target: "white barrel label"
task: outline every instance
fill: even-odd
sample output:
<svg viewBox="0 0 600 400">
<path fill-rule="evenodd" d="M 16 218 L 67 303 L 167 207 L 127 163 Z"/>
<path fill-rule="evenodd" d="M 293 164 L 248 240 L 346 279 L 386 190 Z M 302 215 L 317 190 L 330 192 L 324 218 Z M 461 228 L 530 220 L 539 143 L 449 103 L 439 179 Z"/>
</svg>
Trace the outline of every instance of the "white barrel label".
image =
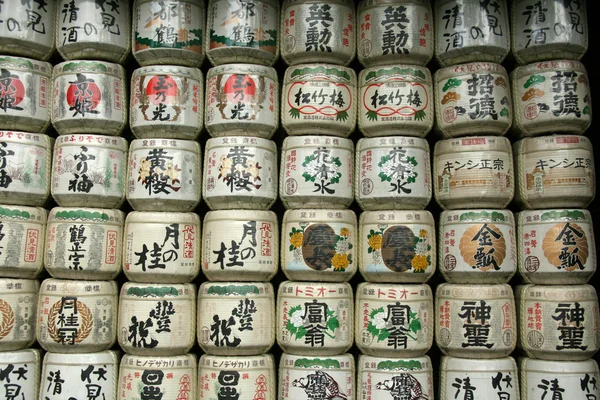
<svg viewBox="0 0 600 400">
<path fill-rule="evenodd" d="M 455 398 L 460 399 L 483 400 L 497 399 L 502 400 L 515 400 L 519 399 L 519 383 L 516 369 L 508 371 L 503 369 L 495 371 L 449 371 L 445 372 L 445 377 L 446 387 L 442 389 L 447 396 L 442 398 L 449 400 Z M 467 359 L 464 366 L 466 370 L 469 366 Z M 529 398 L 539 398 L 537 397 L 526 397 Z M 452 394 L 457 394 L 454 398 Z M 540 399 L 545 399 L 543 395 Z"/>
<path fill-rule="evenodd" d="M 2 279 L 0 289 L 2 298 L 0 300 L 0 349 L 7 350 L 27 347 L 35 338 L 38 298 L 38 293 L 25 293 L 22 280 Z M 32 292 L 38 289 L 31 285 Z"/>
<path fill-rule="evenodd" d="M 589 372 L 580 372 L 570 371 L 568 368 L 560 372 L 553 370 L 548 371 L 529 369 L 526 372 L 526 381 L 524 382 L 524 395 L 526 394 L 531 398 L 536 399 L 555 398 L 561 399 L 593 400 L 600 399 L 600 387 L 598 384 L 600 377 L 596 363 L 595 368 L 590 368 Z M 561 367 L 569 361 L 557 361 L 556 365 Z M 531 363 L 530 359 L 527 363 Z"/>
<path fill-rule="evenodd" d="M 41 0 L 36 0 L 32 2 L 28 1 L 24 1 L 11 4 L 4 2 L 0 8 L 0 36 L 3 42 L 2 46 L 14 54 L 18 53 L 23 56 L 35 59 L 46 59 L 53 50 L 55 25 L 55 7 L 53 1 Z M 20 45 L 21 49 L 15 49 L 17 43 L 26 42 Z M 26 399 L 31 398 L 26 395 Z"/>
<path fill-rule="evenodd" d="M 0 192 L 11 193 L 23 193 L 27 196 L 46 197 L 49 191 L 47 176 L 50 160 L 48 156 L 49 147 L 44 149 L 44 143 L 48 143 L 44 140 L 41 140 L 43 136 L 28 133 L 0 131 Z M 38 146 L 28 143 L 18 143 L 19 139 L 38 141 Z"/>
<path fill-rule="evenodd" d="M 299 358 L 296 356 L 283 360 L 285 361 L 281 367 L 279 400 L 287 400 L 304 398 L 309 399 L 327 399 L 328 393 L 333 393 L 331 398 L 354 399 L 354 375 L 351 371 L 354 365 L 354 361 L 350 359 L 349 361 L 340 361 L 341 355 L 338 359 L 326 358 Z"/>
<path fill-rule="evenodd" d="M 235 399 L 240 398 L 247 393 L 248 399 L 263 400 L 274 400 L 277 388 L 272 356 L 238 357 L 223 357 L 206 355 L 201 358 L 199 366 L 199 399 Z"/>
<path fill-rule="evenodd" d="M 35 382 L 39 382 L 40 374 L 40 355 L 39 350 L 29 349 L 28 350 L 9 352 L 3 354 L 3 359 L 0 363 L 0 380 L 3 384 L 0 388 L 0 398 L 8 400 L 34 400 L 38 399 L 39 385 Z"/>
<path fill-rule="evenodd" d="M 360 374 L 357 378 L 357 383 L 361 385 L 358 389 L 357 400 L 405 400 L 434 399 L 431 363 L 426 357 L 415 359 L 393 359 L 377 358 L 362 356 L 358 365 Z"/>
</svg>

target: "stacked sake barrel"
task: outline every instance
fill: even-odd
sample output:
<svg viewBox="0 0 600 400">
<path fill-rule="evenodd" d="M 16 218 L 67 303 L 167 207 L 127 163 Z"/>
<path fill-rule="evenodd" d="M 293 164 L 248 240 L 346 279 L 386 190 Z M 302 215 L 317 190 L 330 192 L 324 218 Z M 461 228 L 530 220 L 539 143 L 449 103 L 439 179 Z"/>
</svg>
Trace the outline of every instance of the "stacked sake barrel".
<svg viewBox="0 0 600 400">
<path fill-rule="evenodd" d="M 202 248 L 202 270 L 209 281 L 201 285 L 198 295 L 197 335 L 199 345 L 205 353 L 199 360 L 199 398 L 237 398 L 241 396 L 271 400 L 276 398 L 275 359 L 269 352 L 275 341 L 275 294 L 271 281 L 278 269 L 279 228 L 277 215 L 270 210 L 277 198 L 278 166 L 277 146 L 271 139 L 279 125 L 279 81 L 273 65 L 278 58 L 279 0 L 233 3 L 226 0 L 213 0 L 208 3 L 206 32 L 204 36 L 204 50 L 213 67 L 207 72 L 204 123 L 211 138 L 206 142 L 203 178 L 203 197 L 210 210 L 204 217 Z"/>
<path fill-rule="evenodd" d="M 533 2 L 514 2 L 512 8 L 513 53 L 520 66 L 513 71 L 511 79 L 515 110 L 514 132 L 522 139 L 513 144 L 516 174 L 516 203 L 522 210 L 517 216 L 519 272 L 525 284 L 515 289 L 519 322 L 519 346 L 526 356 L 519 360 L 522 394 L 532 399 L 558 392 L 565 398 L 600 397 L 600 392 L 594 383 L 600 376 L 597 363 L 591 358 L 600 347 L 597 291 L 587 283 L 595 272 L 597 262 L 592 219 L 586 208 L 596 195 L 593 149 L 589 139 L 582 136 L 591 124 L 591 104 L 589 84 L 585 68 L 579 61 L 587 50 L 588 32 L 585 4 L 545 4 L 537 10 Z M 569 27 L 568 35 L 563 35 L 564 27 Z"/>
<path fill-rule="evenodd" d="M 281 5 L 280 46 L 281 56 L 288 66 L 284 74 L 281 104 L 282 125 L 288 136 L 283 140 L 279 184 L 279 194 L 285 209 L 281 231 L 281 266 L 288 280 L 279 285 L 277 300 L 277 342 L 283 351 L 279 366 L 279 400 L 319 396 L 326 393 L 334 397 L 351 398 L 355 396 L 355 359 L 348 351 L 353 343 L 354 308 L 352 287 L 347 283 L 357 270 L 357 222 L 355 213 L 347 208 L 353 203 L 353 178 L 354 144 L 348 137 L 356 126 L 356 73 L 348 65 L 355 56 L 355 8 L 352 0 L 319 1 L 287 0 Z"/>
<path fill-rule="evenodd" d="M 494 2 L 484 6 L 478 1 L 453 1 L 441 0 L 436 2 L 436 57 L 441 66 L 434 76 L 436 119 L 436 130 L 445 138 L 436 143 L 434 150 L 433 175 L 434 197 L 443 210 L 439 218 L 438 265 L 447 282 L 438 286 L 436 292 L 436 343 L 444 355 L 440 363 L 440 400 L 446 400 L 461 396 L 468 398 L 520 398 L 516 361 L 510 356 L 518 341 L 514 292 L 508 282 L 516 272 L 517 265 L 515 221 L 512 212 L 506 209 L 514 195 L 514 169 L 510 141 L 503 136 L 510 128 L 513 118 L 512 101 L 508 75 L 501 63 L 509 52 L 510 31 L 506 2 Z"/>
<path fill-rule="evenodd" d="M 425 283 L 433 276 L 436 267 L 435 244 L 435 225 L 433 215 L 425 209 L 432 197 L 430 158 L 430 147 L 425 138 L 432 128 L 434 121 L 433 91 L 431 73 L 425 66 L 432 58 L 434 50 L 434 15 L 428 1 L 400 1 L 364 0 L 357 5 L 357 52 L 360 63 L 365 67 L 358 76 L 358 128 L 365 137 L 357 141 L 354 191 L 356 200 L 362 211 L 359 223 L 359 269 L 366 282 L 359 284 L 356 290 L 355 342 L 360 352 L 357 377 L 357 398 L 365 400 L 388 393 L 395 398 L 434 398 L 432 362 L 426 354 L 433 344 L 434 326 L 433 298 L 432 289 Z"/>
<path fill-rule="evenodd" d="M 120 399 L 153 398 L 197 398 L 197 356 L 190 352 L 195 342 L 196 332 L 196 285 L 192 283 L 200 271 L 201 226 L 199 216 L 193 212 L 201 201 L 201 150 L 197 139 L 203 127 L 203 94 L 204 78 L 199 68 L 204 58 L 201 45 L 205 24 L 205 4 L 201 1 L 176 1 L 167 3 L 151 0 L 140 0 L 133 3 L 132 36 L 132 55 L 140 66 L 132 72 L 128 123 L 135 138 L 130 144 L 126 185 L 126 198 L 133 210 L 125 221 L 123 248 L 123 270 L 129 282 L 124 283 L 120 290 L 118 321 L 119 332 L 118 343 L 125 352 L 120 364 L 118 395 Z"/>
</svg>

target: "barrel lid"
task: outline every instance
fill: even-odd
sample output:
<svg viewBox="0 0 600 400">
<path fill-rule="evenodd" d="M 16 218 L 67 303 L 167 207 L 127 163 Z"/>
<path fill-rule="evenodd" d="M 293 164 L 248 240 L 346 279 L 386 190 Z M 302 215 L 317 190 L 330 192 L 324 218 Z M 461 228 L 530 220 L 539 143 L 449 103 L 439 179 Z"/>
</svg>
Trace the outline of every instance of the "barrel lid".
<svg viewBox="0 0 600 400">
<path fill-rule="evenodd" d="M 517 214 L 518 225 L 534 224 L 553 223 L 560 221 L 582 221 L 591 222 L 591 215 L 589 211 L 585 209 L 548 209 L 546 210 L 525 210 L 518 213 Z"/>
<path fill-rule="evenodd" d="M 286 7 L 287 7 L 300 4 L 313 4 L 315 0 L 284 0 L 282 7 L 282 9 Z M 327 2 L 328 4 L 343 5 L 354 8 L 354 4 L 353 0 L 328 0 Z"/>
<path fill-rule="evenodd" d="M 264 282 L 234 283 L 220 282 L 205 282 L 201 284 L 199 291 L 199 296 L 206 297 L 232 297 L 236 296 L 251 297 L 268 297 L 273 298 L 274 294 L 272 283 Z"/>
<path fill-rule="evenodd" d="M 238 136 L 227 136 L 225 137 L 216 137 L 208 139 L 205 147 L 206 151 L 208 151 L 218 147 L 230 147 L 237 146 L 241 145 L 246 146 L 265 149 L 274 153 L 277 153 L 277 147 L 274 141 L 263 138 L 258 137 Z"/>
<path fill-rule="evenodd" d="M 516 156 L 524 155 L 531 152 L 546 151 L 571 150 L 580 149 L 582 150 L 593 151 L 591 142 L 587 137 L 576 135 L 548 135 L 550 136 L 533 137 L 525 138 L 518 141 L 513 144 L 513 150 Z"/>
<path fill-rule="evenodd" d="M 350 223 L 356 225 L 357 221 L 356 215 L 354 211 L 346 209 L 290 209 L 285 212 L 283 218 L 283 224 L 294 222 L 341 222 Z M 310 217 L 304 217 L 303 214 L 310 215 L 315 215 Z M 337 215 L 341 217 L 336 217 Z"/>
<path fill-rule="evenodd" d="M 128 214 L 125 221 L 126 225 L 134 223 L 144 223 L 163 224 L 167 225 L 173 223 L 193 224 L 200 225 L 200 218 L 197 213 L 189 212 L 159 212 L 133 211 Z"/>
<path fill-rule="evenodd" d="M 148 3 L 159 3 L 162 1 L 160 0 L 136 0 L 135 3 L 138 9 L 141 5 Z M 200 7 L 204 8 L 204 0 L 185 0 L 185 3 L 191 3 L 189 4 L 200 6 Z"/>
<path fill-rule="evenodd" d="M 107 296 L 117 296 L 118 292 L 118 284 L 114 281 L 93 281 L 67 280 L 51 278 L 48 278 L 41 283 L 40 296 L 46 295 L 61 296 L 77 295 L 80 297 Z M 97 287 L 99 291 L 90 291 L 89 287 Z"/>
<path fill-rule="evenodd" d="M 553 60 L 551 61 L 542 61 L 516 67 L 511 74 L 511 80 L 520 78 L 537 73 L 543 73 L 547 71 L 551 71 L 562 70 L 566 71 L 573 70 L 587 74 L 584 64 L 578 61 L 572 60 Z"/>
<path fill-rule="evenodd" d="M 278 83 L 279 82 L 276 70 L 272 67 L 256 64 L 249 64 L 235 63 L 233 64 L 224 64 L 210 68 L 207 73 L 207 79 L 223 74 L 240 74 L 264 76 L 273 80 Z"/>
<path fill-rule="evenodd" d="M 0 293 L 6 294 L 15 293 L 33 293 L 37 294 L 40 289 L 40 284 L 38 280 L 28 279 L 2 278 L 0 278 Z"/>
<path fill-rule="evenodd" d="M 187 370 L 191 368 L 195 369 L 197 365 L 197 359 L 196 355 L 192 353 L 190 353 L 183 355 L 159 356 L 142 356 L 138 355 L 124 354 L 121 360 L 120 367 L 122 369 L 127 368 L 154 369 L 159 365 L 161 361 L 167 361 L 169 366 L 167 367 L 161 366 L 161 369 L 166 370 L 183 369 Z M 152 363 L 147 363 L 147 365 L 142 365 L 146 361 L 152 361 Z M 181 362 L 187 362 L 188 366 L 184 366 Z"/>
<path fill-rule="evenodd" d="M 446 356 L 442 356 L 440 365 L 440 369 L 445 372 L 451 371 L 460 372 L 494 372 L 500 370 L 512 370 L 517 371 L 517 365 L 515 359 L 512 357 L 489 359 L 469 359 Z"/>
<path fill-rule="evenodd" d="M 315 147 L 326 146 L 329 148 L 337 148 L 347 150 L 353 152 L 354 150 L 354 145 L 352 140 L 344 138 L 328 136 L 289 136 L 284 139 L 282 146 L 282 151 L 286 151 L 290 149 L 301 147 Z"/>
<path fill-rule="evenodd" d="M 264 368 L 272 369 L 275 364 L 275 360 L 272 354 L 264 354 L 249 356 L 219 356 L 207 354 L 203 354 L 200 358 L 199 365 L 200 367 L 209 368 L 214 367 L 218 369 L 236 369 L 232 365 L 236 362 L 244 364 L 255 361 L 262 361 L 266 364 Z M 216 367 L 210 364 L 217 361 L 220 365 Z"/>
<path fill-rule="evenodd" d="M 114 149 L 127 152 L 128 148 L 128 141 L 122 137 L 114 136 L 95 135 L 85 134 L 71 134 L 69 135 L 60 135 L 56 140 L 56 147 L 71 146 L 81 146 L 83 145 L 93 147 L 101 147 Z"/>
<path fill-rule="evenodd" d="M 515 299 L 522 301 L 532 300 L 541 301 L 547 300 L 552 301 L 572 300 L 583 301 L 598 301 L 597 293 L 594 287 L 588 284 L 578 285 L 546 285 L 528 284 L 526 285 L 518 285 L 515 289 Z"/>
<path fill-rule="evenodd" d="M 417 301 L 433 301 L 433 296 L 430 286 L 426 284 L 393 284 L 379 283 L 363 282 L 358 285 L 356 289 L 355 294 L 357 301 L 362 300 L 368 300 L 384 302 L 386 301 L 391 302 L 396 301 L 396 299 L 379 299 L 378 289 L 385 292 L 390 289 L 394 290 L 400 295 L 402 295 L 402 302 Z M 377 289 L 370 292 L 369 289 Z"/>
<path fill-rule="evenodd" d="M 0 365 L 4 364 L 27 363 L 33 363 L 37 364 L 41 359 L 41 354 L 40 350 L 36 349 L 22 349 L 24 350 L 10 351 L 2 352 L 2 357 L 0 361 Z"/>
<path fill-rule="evenodd" d="M 497 223 L 505 223 L 514 224 L 514 217 L 511 211 L 503 209 L 471 209 L 469 210 L 448 210 L 440 212 L 440 227 L 446 224 L 459 223 L 492 222 Z"/>
<path fill-rule="evenodd" d="M 280 363 L 280 369 L 285 369 L 287 365 L 291 365 L 293 362 L 293 368 L 314 369 L 321 369 L 354 370 L 354 359 L 353 355 L 349 353 L 333 356 L 317 356 L 295 355 L 286 353 L 282 353 Z M 349 363 L 350 368 L 342 367 L 343 363 Z"/>
<path fill-rule="evenodd" d="M 52 75 L 53 67 L 49 62 L 41 61 L 28 58 L 8 56 L 0 56 L 0 65 L 3 69 L 24 71 L 33 73 L 49 77 Z"/>
<path fill-rule="evenodd" d="M 125 80 L 125 69 L 119 64 L 102 61 L 83 61 L 76 60 L 72 61 L 67 61 L 54 65 L 53 76 L 55 78 L 60 75 L 75 74 L 80 72 L 104 74 L 111 75 Z"/>
<path fill-rule="evenodd" d="M 85 354 L 61 353 L 46 352 L 43 362 L 45 364 L 59 365 L 100 364 L 117 364 L 119 360 L 119 351 L 109 350 L 105 351 Z"/>
<path fill-rule="evenodd" d="M 172 65 L 153 65 L 149 66 L 143 66 L 134 70 L 132 76 L 132 80 L 142 76 L 161 74 L 166 74 L 178 76 L 185 76 L 199 81 L 204 82 L 202 71 L 200 69 L 188 67 Z"/>
<path fill-rule="evenodd" d="M 358 140 L 356 147 L 356 153 L 376 148 L 391 148 L 397 146 L 401 146 L 404 148 L 417 148 L 429 152 L 430 150 L 428 142 L 424 138 L 395 136 L 388 137 L 362 138 Z M 382 140 L 392 140 L 393 139 L 395 144 L 381 144 Z"/>
<path fill-rule="evenodd" d="M 518 359 L 519 365 L 519 369 L 525 372 L 536 372 L 551 373 L 559 375 L 570 374 L 582 374 L 591 372 L 597 374 L 599 373 L 599 368 L 597 362 L 593 359 L 582 361 L 552 361 L 535 359 L 527 357 L 521 357 Z"/>
<path fill-rule="evenodd" d="M 143 283 L 125 282 L 121 288 L 120 295 L 120 302 L 127 299 L 136 300 L 153 300 L 157 298 L 166 298 L 188 300 L 195 299 L 196 295 L 196 285 L 191 283 L 177 284 L 157 284 Z"/>
<path fill-rule="evenodd" d="M 404 81 L 411 82 L 422 82 L 431 85 L 432 83 L 432 76 L 430 71 L 428 68 L 415 65 L 403 64 L 392 66 L 386 66 L 366 68 L 360 71 L 358 78 L 361 85 L 377 82 L 383 82 L 400 78 Z M 377 0 L 383 3 L 385 1 L 385 4 L 395 4 L 402 3 L 403 1 L 393 0 Z M 405 3 L 417 3 L 420 1 L 404 1 Z"/>
<path fill-rule="evenodd" d="M 302 288 L 318 286 L 328 288 L 327 295 L 330 298 L 339 297 L 346 298 L 352 297 L 353 291 L 349 283 L 345 282 L 319 282 L 321 283 L 302 281 L 283 281 L 279 287 L 277 297 L 279 299 L 285 297 L 299 297 L 313 298 L 307 294 L 306 295 L 304 290 L 296 292 L 294 288 Z M 341 294 L 345 291 L 348 294 Z"/>
<path fill-rule="evenodd" d="M 204 225 L 210 222 L 233 221 L 247 221 L 248 219 L 271 222 L 277 224 L 277 217 L 276 213 L 272 211 L 256 210 L 216 210 L 214 211 L 210 211 L 206 213 L 203 219 Z"/>
<path fill-rule="evenodd" d="M 392 224 L 396 225 L 403 224 L 436 224 L 432 213 L 426 210 L 405 211 L 389 210 L 383 210 L 381 211 L 365 211 L 360 214 L 359 227 L 368 224 L 376 224 L 384 222 L 387 224 Z M 394 219 L 387 219 L 383 221 L 378 217 L 382 214 L 389 215 L 394 214 Z"/>
<path fill-rule="evenodd" d="M 9 131 L 8 130 L 4 131 L 0 130 L 0 137 L 3 142 L 7 142 L 20 143 L 28 145 L 37 146 L 48 148 L 51 148 L 55 140 L 44 134 L 32 133 L 27 132 Z"/>
<path fill-rule="evenodd" d="M 374 370 L 393 373 L 404 371 L 409 371 L 417 373 L 422 372 L 427 372 L 431 373 L 433 370 L 431 359 L 426 355 L 418 357 L 402 358 L 403 359 L 377 357 L 361 354 L 359 354 L 358 365 L 362 368 L 366 363 L 371 364 L 375 364 L 376 368 L 364 368 L 364 370 L 374 371 Z"/>
<path fill-rule="evenodd" d="M 456 300 L 471 299 L 475 298 L 481 300 L 495 300 L 514 299 L 513 291 L 510 285 L 506 284 L 459 284 L 443 283 L 437 286 L 435 298 L 437 302 L 443 299 L 454 299 Z M 447 290 L 450 294 L 444 294 Z"/>
<path fill-rule="evenodd" d="M 322 81 L 324 80 L 332 82 L 349 84 L 356 87 L 357 83 L 357 79 L 355 71 L 350 68 L 337 65 L 316 63 L 310 64 L 301 64 L 288 67 L 285 72 L 284 79 L 284 84 L 288 84 L 297 81 Z M 328 1 L 328 3 L 337 3 L 334 1 Z"/>
<path fill-rule="evenodd" d="M 373 7 L 381 6 L 394 5 L 394 6 L 399 5 L 407 5 L 409 4 L 418 6 L 422 6 L 430 8 L 430 4 L 429 0 L 363 0 L 358 3 L 357 7 L 357 11 L 360 12 Z"/>
<path fill-rule="evenodd" d="M 94 222 L 94 223 L 113 224 L 122 225 L 124 220 L 125 215 L 122 211 L 113 209 L 82 208 L 72 207 L 55 207 L 49 212 L 48 222 L 69 221 Z"/>
<path fill-rule="evenodd" d="M 24 222 L 45 224 L 47 220 L 47 211 L 43 208 L 39 207 L 35 207 L 4 205 L 0 205 L 0 217 L 4 221 Z"/>
<path fill-rule="evenodd" d="M 512 154 L 512 148 L 509 139 L 502 137 L 474 136 L 468 137 L 456 138 L 441 140 L 436 143 L 434 147 L 434 156 L 450 153 L 455 153 L 481 151 L 503 151 Z"/>
<path fill-rule="evenodd" d="M 152 139 L 134 139 L 130 144 L 130 152 L 156 147 L 174 149 L 193 152 L 199 154 L 200 154 L 200 146 L 199 142 L 188 140 L 170 139 L 164 138 L 156 138 Z"/>
<path fill-rule="evenodd" d="M 474 73 L 494 73 L 503 75 L 507 77 L 505 84 L 505 86 L 508 86 L 508 75 L 506 69 L 501 64 L 490 62 L 474 62 L 470 63 L 460 64 L 438 69 L 434 75 L 434 81 L 437 83 L 442 80 L 459 76 L 470 75 Z"/>
</svg>

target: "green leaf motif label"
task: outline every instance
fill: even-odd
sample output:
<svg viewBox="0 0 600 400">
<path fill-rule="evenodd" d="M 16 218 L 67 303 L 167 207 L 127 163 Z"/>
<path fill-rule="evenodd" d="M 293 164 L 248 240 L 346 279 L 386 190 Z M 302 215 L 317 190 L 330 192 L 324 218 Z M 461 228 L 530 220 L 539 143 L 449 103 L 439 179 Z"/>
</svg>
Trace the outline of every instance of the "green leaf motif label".
<svg viewBox="0 0 600 400">
<path fill-rule="evenodd" d="M 418 164 L 415 157 L 406 155 L 407 150 L 400 147 L 394 147 L 387 155 L 383 156 L 378 164 L 380 168 L 379 177 L 382 182 L 389 182 L 391 189 L 389 192 L 396 192 L 399 194 L 410 194 L 413 189 L 406 187 L 416 182 L 418 175 L 416 168 Z"/>
<path fill-rule="evenodd" d="M 303 306 L 299 305 L 290 308 L 288 312 L 288 320 L 285 327 L 295 340 L 299 340 L 304 339 L 304 343 L 312 347 L 324 347 L 325 339 L 329 338 L 333 340 L 336 338 L 336 331 L 340 328 L 340 323 L 334 310 L 330 309 L 328 304 L 315 299 L 311 302 L 305 302 Z"/>
<path fill-rule="evenodd" d="M 338 157 L 331 156 L 331 150 L 325 147 L 321 147 L 313 151 L 312 155 L 306 156 L 302 164 L 304 171 L 302 175 L 306 182 L 312 182 L 315 187 L 314 192 L 319 192 L 324 195 L 331 195 L 335 194 L 335 189 L 330 186 L 338 184 L 343 175 L 341 172 L 342 163 Z"/>
<path fill-rule="evenodd" d="M 127 296 L 146 297 L 157 297 L 172 296 L 177 297 L 179 295 L 177 288 L 173 287 L 130 287 L 127 292 Z"/>
<path fill-rule="evenodd" d="M 387 308 L 382 307 L 375 309 L 371 309 L 367 331 L 376 339 L 377 343 L 387 340 L 387 346 L 396 349 L 400 348 L 403 349 L 408 349 L 408 340 L 417 341 L 418 332 L 422 330 L 422 325 L 417 313 L 412 311 L 410 306 L 396 301 L 396 303 L 387 305 Z"/>
<path fill-rule="evenodd" d="M 213 294 L 223 296 L 232 294 L 241 295 L 243 296 L 249 294 L 260 294 L 259 288 L 254 285 L 229 285 L 227 286 L 212 286 L 208 288 L 207 294 Z"/>
</svg>

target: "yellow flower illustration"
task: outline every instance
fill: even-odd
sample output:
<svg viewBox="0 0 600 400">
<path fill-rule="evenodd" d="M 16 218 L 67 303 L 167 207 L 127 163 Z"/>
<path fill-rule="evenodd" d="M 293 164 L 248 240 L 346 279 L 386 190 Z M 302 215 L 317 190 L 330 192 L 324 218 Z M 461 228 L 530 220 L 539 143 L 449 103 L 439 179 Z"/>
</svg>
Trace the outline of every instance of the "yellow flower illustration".
<svg viewBox="0 0 600 400">
<path fill-rule="evenodd" d="M 371 249 L 376 250 L 377 250 L 381 249 L 382 245 L 382 236 L 380 235 L 373 235 L 368 239 L 368 243 Z"/>
<path fill-rule="evenodd" d="M 302 246 L 303 240 L 303 233 L 301 232 L 295 232 L 290 238 L 290 244 L 295 248 L 299 248 Z"/>
<path fill-rule="evenodd" d="M 411 261 L 411 265 L 415 272 L 420 272 L 426 270 L 428 266 L 427 257 L 424 255 L 415 255 Z"/>
<path fill-rule="evenodd" d="M 340 254 L 338 253 L 333 256 L 332 260 L 332 264 L 334 268 L 334 270 L 338 271 L 347 269 L 350 263 L 347 254 Z"/>
<path fill-rule="evenodd" d="M 421 229 L 419 233 L 419 237 L 424 238 L 428 238 L 428 232 L 426 230 L 422 229 Z"/>
<path fill-rule="evenodd" d="M 346 237 L 350 236 L 350 230 L 347 228 L 342 228 L 340 232 L 340 236 Z"/>
</svg>

